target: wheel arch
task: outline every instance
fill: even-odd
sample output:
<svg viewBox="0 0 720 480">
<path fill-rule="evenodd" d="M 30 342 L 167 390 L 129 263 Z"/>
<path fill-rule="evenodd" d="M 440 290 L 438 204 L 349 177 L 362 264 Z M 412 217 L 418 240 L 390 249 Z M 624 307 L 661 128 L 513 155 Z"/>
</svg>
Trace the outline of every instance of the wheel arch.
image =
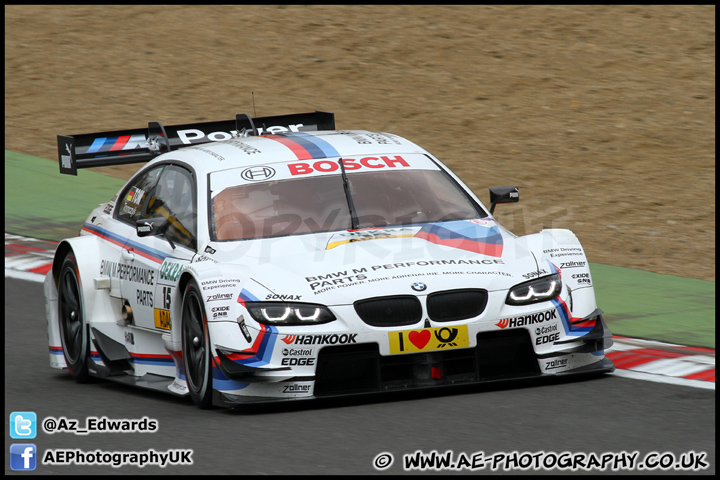
<svg viewBox="0 0 720 480">
<path fill-rule="evenodd" d="M 63 240 L 58 246 L 54 255 L 52 266 L 52 275 L 57 288 L 61 268 L 64 260 L 68 253 L 72 252 L 74 253 L 73 249 L 69 241 Z"/>
<path fill-rule="evenodd" d="M 100 253 L 100 247 L 95 236 L 79 236 L 61 241 L 57 248 L 53 260 L 52 271 L 56 286 L 58 281 L 63 262 L 68 253 L 72 252 L 75 256 L 81 276 L 85 276 L 92 275 L 92 267 L 94 262 L 93 258 L 99 261 Z M 99 276 L 99 269 L 96 275 Z"/>
</svg>

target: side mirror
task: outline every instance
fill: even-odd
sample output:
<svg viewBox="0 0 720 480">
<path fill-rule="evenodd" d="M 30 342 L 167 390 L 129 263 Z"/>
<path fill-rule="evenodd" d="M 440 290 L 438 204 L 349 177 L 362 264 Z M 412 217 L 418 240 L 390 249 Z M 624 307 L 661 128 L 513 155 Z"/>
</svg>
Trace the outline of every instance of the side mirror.
<svg viewBox="0 0 720 480">
<path fill-rule="evenodd" d="M 136 232 L 139 237 L 155 236 L 164 232 L 168 225 L 168 219 L 160 216 L 151 218 L 139 219 L 136 222 Z"/>
<path fill-rule="evenodd" d="M 501 203 L 515 203 L 519 201 L 519 190 L 517 186 L 508 186 L 504 187 L 489 187 L 491 205 L 490 214 L 493 214 L 496 204 Z"/>
</svg>

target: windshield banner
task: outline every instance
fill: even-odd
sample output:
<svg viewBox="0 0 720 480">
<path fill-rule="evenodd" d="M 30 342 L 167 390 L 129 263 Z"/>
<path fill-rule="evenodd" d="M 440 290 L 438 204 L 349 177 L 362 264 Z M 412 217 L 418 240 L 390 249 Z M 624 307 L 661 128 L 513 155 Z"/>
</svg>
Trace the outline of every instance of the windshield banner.
<svg viewBox="0 0 720 480">
<path fill-rule="evenodd" d="M 341 175 L 341 169 L 338 158 L 325 158 L 318 160 L 293 161 L 281 163 L 273 163 L 213 172 L 210 177 L 213 197 L 228 187 L 256 183 L 334 174 Z M 425 155 L 417 154 L 391 154 L 374 156 L 355 156 L 343 157 L 343 165 L 348 175 L 358 172 L 364 172 L 398 170 L 440 170 L 438 166 Z"/>
</svg>

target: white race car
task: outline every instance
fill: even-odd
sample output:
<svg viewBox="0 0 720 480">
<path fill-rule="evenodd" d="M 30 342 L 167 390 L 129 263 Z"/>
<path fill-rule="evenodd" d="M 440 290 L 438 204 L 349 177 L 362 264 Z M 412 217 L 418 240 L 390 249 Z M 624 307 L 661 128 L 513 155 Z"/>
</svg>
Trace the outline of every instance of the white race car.
<svg viewBox="0 0 720 480">
<path fill-rule="evenodd" d="M 490 210 L 444 165 L 424 148 L 396 135 L 358 130 L 336 130 L 332 112 L 314 112 L 261 118 L 238 114 L 234 120 L 170 126 L 150 121 L 148 128 L 58 137 L 61 173 L 76 174 L 77 168 L 147 162 L 111 200 L 92 211 L 78 236 L 61 241 L 44 284 L 51 366 L 69 371 L 80 382 L 97 377 L 190 397 L 200 408 L 426 388 L 551 375 L 608 372 L 615 368 L 604 352 L 613 342 L 596 302 L 587 258 L 576 236 L 567 229 L 549 229 L 519 238 L 498 224 L 492 214 L 497 203 L 518 202 L 518 187 L 490 188 Z"/>
</svg>

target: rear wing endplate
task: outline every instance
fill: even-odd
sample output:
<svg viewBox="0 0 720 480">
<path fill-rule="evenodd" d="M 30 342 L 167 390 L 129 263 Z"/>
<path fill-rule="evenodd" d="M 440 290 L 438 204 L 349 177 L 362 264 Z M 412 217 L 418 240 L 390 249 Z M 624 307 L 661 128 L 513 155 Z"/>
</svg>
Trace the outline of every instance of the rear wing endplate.
<svg viewBox="0 0 720 480">
<path fill-rule="evenodd" d="M 239 137 L 288 132 L 328 130 L 335 130 L 334 114 L 329 112 L 315 111 L 316 112 L 252 118 L 246 114 L 236 114 L 236 118 L 232 120 L 165 126 L 158 122 L 149 122 L 147 128 L 74 135 L 57 135 L 60 170 L 61 174 L 77 175 L 77 169 L 147 162 L 161 154 L 184 147 Z"/>
</svg>

